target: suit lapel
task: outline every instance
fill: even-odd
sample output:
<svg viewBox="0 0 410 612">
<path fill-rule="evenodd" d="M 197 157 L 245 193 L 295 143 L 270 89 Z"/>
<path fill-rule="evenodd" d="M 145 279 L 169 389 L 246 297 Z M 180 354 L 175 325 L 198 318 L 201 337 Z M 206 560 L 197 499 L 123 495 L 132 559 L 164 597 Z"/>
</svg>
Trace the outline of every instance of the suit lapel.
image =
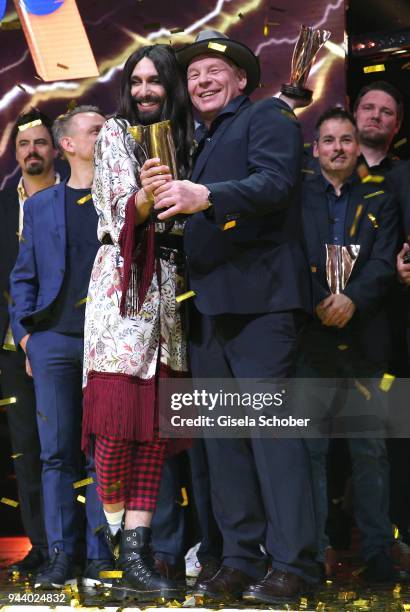
<svg viewBox="0 0 410 612">
<path fill-rule="evenodd" d="M 11 256 L 14 262 L 17 257 L 19 244 L 19 212 L 20 208 L 17 190 L 15 190 L 15 196 L 10 202 L 10 206 L 6 210 L 8 211 L 7 218 L 7 224 L 8 230 L 7 234 L 9 237 Z"/>
<path fill-rule="evenodd" d="M 322 183 L 321 176 L 318 175 L 316 179 L 310 182 L 311 198 L 309 198 L 309 212 L 312 216 L 311 222 L 315 229 L 316 237 L 315 235 L 316 242 L 319 246 L 320 260 L 322 258 L 325 252 L 325 244 L 330 242 L 330 229 L 328 203 L 325 191 L 324 191 Z"/>
<path fill-rule="evenodd" d="M 217 128 L 215 132 L 211 137 L 211 143 L 201 152 L 196 161 L 193 170 L 191 179 L 193 182 L 197 182 L 205 166 L 207 161 L 218 142 L 229 127 L 234 121 L 249 104 L 244 102 L 234 114 L 230 117 L 225 119 L 221 126 Z"/>
</svg>

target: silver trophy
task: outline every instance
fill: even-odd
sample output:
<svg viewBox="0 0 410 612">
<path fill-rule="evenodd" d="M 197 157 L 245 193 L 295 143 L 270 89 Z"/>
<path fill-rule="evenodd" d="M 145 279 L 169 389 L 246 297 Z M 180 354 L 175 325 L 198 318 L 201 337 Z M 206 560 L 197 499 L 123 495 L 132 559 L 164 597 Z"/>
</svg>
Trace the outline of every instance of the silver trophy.
<svg viewBox="0 0 410 612">
<path fill-rule="evenodd" d="M 360 245 L 353 244 L 344 246 L 331 244 L 325 244 L 326 252 L 326 276 L 329 289 L 332 294 L 338 294 L 342 292 L 346 286 L 358 257 L 360 249 Z"/>
<path fill-rule="evenodd" d="M 313 61 L 318 52 L 321 48 L 331 36 L 331 32 L 327 30 L 316 29 L 302 25 L 298 39 L 293 52 L 291 70 L 290 83 L 282 85 L 281 92 L 288 97 L 299 99 L 310 102 L 313 92 L 305 87 Z"/>
</svg>

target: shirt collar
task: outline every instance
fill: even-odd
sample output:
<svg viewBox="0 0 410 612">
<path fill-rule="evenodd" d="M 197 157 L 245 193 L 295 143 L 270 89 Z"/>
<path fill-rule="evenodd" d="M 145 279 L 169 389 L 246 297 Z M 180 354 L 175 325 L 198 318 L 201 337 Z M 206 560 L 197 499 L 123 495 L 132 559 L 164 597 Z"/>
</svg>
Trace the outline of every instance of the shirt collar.
<svg viewBox="0 0 410 612">
<path fill-rule="evenodd" d="M 20 204 L 23 204 L 28 198 L 29 197 L 25 189 L 23 178 L 23 176 L 21 176 L 17 186 L 17 191 Z M 55 173 L 55 178 L 54 185 L 55 185 L 59 184 L 61 180 L 60 176 L 58 172 Z"/>
<path fill-rule="evenodd" d="M 230 101 L 218 114 L 213 121 L 210 127 L 209 132 L 214 131 L 219 124 L 221 119 L 225 116 L 235 114 L 238 109 L 244 101 L 248 99 L 245 95 L 241 94 Z M 203 123 L 201 123 L 197 129 L 200 133 L 206 131 Z"/>
<path fill-rule="evenodd" d="M 342 186 L 341 191 L 341 197 L 346 191 L 350 190 L 350 189 L 355 177 L 355 173 L 354 173 L 347 178 Z M 334 186 L 327 180 L 325 176 L 321 173 L 321 179 L 326 193 L 330 193 L 334 194 L 335 192 Z"/>
</svg>

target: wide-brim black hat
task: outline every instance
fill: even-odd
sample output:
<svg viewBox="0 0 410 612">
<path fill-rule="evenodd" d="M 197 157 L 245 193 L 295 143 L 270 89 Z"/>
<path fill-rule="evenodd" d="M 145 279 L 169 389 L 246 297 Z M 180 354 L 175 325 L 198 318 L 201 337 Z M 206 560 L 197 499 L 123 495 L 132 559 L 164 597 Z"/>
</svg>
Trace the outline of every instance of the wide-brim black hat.
<svg viewBox="0 0 410 612">
<path fill-rule="evenodd" d="M 176 57 L 181 65 L 187 68 L 192 59 L 199 55 L 213 53 L 225 56 L 246 72 L 247 78 L 247 84 L 244 93 L 248 95 L 254 91 L 260 82 L 260 67 L 258 58 L 247 46 L 231 39 L 224 34 L 214 30 L 204 30 L 198 34 L 195 42 L 176 51 Z"/>
</svg>

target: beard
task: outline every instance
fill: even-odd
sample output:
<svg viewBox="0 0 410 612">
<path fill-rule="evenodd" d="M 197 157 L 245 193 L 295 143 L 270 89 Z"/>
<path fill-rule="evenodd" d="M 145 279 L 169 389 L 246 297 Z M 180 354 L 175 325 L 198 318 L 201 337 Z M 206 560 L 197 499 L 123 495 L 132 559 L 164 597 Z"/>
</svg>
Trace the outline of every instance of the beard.
<svg viewBox="0 0 410 612">
<path fill-rule="evenodd" d="M 142 125 L 150 125 L 159 122 L 161 119 L 163 108 L 164 101 L 160 98 L 152 96 L 148 96 L 144 98 L 133 98 L 135 105 L 135 111 L 138 123 Z M 160 105 L 154 110 L 150 111 L 141 111 L 136 104 L 144 102 L 154 102 Z"/>
<path fill-rule="evenodd" d="M 45 164 L 44 165 L 44 160 L 40 158 L 32 158 L 30 159 L 35 159 L 36 163 L 34 164 L 26 164 L 26 171 L 28 175 L 32 176 L 36 176 L 42 174 L 44 170 Z"/>
<path fill-rule="evenodd" d="M 384 147 L 388 145 L 390 136 L 386 133 L 374 132 L 368 132 L 364 130 L 359 133 L 359 139 L 361 143 L 370 147 Z"/>
</svg>

